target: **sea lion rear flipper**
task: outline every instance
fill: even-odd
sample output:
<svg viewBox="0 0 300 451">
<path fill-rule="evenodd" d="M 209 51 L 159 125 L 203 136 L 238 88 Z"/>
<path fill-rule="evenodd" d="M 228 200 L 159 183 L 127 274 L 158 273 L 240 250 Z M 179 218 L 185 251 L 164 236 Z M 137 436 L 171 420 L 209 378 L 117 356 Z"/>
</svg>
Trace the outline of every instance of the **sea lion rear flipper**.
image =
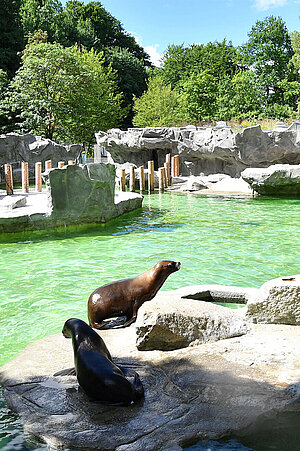
<svg viewBox="0 0 300 451">
<path fill-rule="evenodd" d="M 136 400 L 137 399 L 141 398 L 144 394 L 144 388 L 139 376 L 133 369 L 128 368 L 121 366 L 119 366 L 119 367 L 123 373 L 125 378 L 129 381 L 133 388 L 134 390 Z"/>
<path fill-rule="evenodd" d="M 74 367 L 72 368 L 65 369 L 57 372 L 52 376 L 76 376 L 76 371 Z"/>
</svg>

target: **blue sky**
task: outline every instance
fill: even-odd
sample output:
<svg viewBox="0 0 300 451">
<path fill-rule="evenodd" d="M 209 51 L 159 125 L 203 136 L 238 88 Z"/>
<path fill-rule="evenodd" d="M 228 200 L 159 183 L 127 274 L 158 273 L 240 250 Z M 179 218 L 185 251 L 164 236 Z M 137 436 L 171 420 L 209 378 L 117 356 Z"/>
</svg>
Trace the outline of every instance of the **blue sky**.
<svg viewBox="0 0 300 451">
<path fill-rule="evenodd" d="M 223 40 L 232 41 L 233 45 L 237 46 L 247 41 L 247 34 L 258 19 L 262 20 L 270 15 L 279 16 L 284 20 L 289 31 L 300 31 L 300 0 L 104 0 L 100 1 L 104 7 L 123 24 L 124 29 L 134 36 L 139 44 L 150 54 L 153 61 L 157 62 L 160 56 L 167 48 L 169 44 L 182 44 L 188 46 L 194 43 L 204 43 Z M 90 0 L 83 0 L 86 4 Z"/>
</svg>

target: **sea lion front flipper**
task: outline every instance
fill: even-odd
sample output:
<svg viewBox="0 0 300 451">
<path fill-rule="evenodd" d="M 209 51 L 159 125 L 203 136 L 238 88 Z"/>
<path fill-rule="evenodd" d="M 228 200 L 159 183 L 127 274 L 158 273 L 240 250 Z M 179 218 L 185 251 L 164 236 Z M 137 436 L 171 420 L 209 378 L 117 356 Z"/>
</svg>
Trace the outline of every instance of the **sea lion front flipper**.
<svg viewBox="0 0 300 451">
<path fill-rule="evenodd" d="M 76 372 L 75 367 L 66 369 L 56 372 L 53 376 L 76 376 Z"/>
</svg>

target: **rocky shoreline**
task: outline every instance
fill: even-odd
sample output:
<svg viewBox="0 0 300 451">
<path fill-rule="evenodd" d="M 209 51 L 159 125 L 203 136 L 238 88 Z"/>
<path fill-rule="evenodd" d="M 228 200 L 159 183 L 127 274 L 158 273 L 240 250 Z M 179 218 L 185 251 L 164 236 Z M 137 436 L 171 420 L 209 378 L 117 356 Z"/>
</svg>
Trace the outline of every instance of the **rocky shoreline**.
<svg viewBox="0 0 300 451">
<path fill-rule="evenodd" d="M 269 415 L 291 408 L 298 412 L 300 408 L 300 327 L 287 324 L 252 324 L 247 305 L 259 297 L 264 310 L 266 303 L 272 304 L 273 287 L 278 286 L 278 281 L 258 289 L 243 289 L 213 285 L 188 287 L 173 291 L 159 293 L 153 301 L 144 304 L 139 311 L 137 323 L 128 328 L 104 330 L 99 332 L 109 349 L 116 363 L 132 368 L 139 373 L 145 389 L 145 400 L 128 407 L 106 406 L 88 401 L 86 395 L 80 390 L 75 376 L 52 376 L 56 372 L 73 366 L 72 344 L 60 334 L 50 336 L 29 345 L 14 359 L 0 369 L 0 379 L 5 397 L 10 407 L 20 415 L 27 431 L 43 440 L 50 446 L 124 451 L 155 450 L 179 450 L 204 438 L 220 438 L 244 430 Z M 184 343 L 180 345 L 180 349 L 162 350 L 158 347 L 152 350 L 140 350 L 140 331 L 148 329 L 148 338 L 156 340 L 158 334 L 150 335 L 154 324 L 172 329 L 172 324 L 178 324 L 172 334 L 177 336 L 180 329 L 180 315 L 186 317 L 192 326 L 189 333 L 195 333 L 195 321 L 207 317 L 205 330 L 211 332 L 208 341 L 191 341 L 189 347 Z M 206 302 L 200 299 L 223 300 L 227 297 L 233 301 L 247 303 L 246 307 L 233 310 Z M 295 276 L 297 281 L 288 281 L 290 289 L 295 286 L 294 310 L 299 311 L 299 276 Z M 214 331 L 225 331 L 225 335 L 214 337 Z M 159 333 L 161 341 L 167 336 L 163 333 Z M 188 328 L 183 326 L 182 330 L 185 335 Z"/>
</svg>

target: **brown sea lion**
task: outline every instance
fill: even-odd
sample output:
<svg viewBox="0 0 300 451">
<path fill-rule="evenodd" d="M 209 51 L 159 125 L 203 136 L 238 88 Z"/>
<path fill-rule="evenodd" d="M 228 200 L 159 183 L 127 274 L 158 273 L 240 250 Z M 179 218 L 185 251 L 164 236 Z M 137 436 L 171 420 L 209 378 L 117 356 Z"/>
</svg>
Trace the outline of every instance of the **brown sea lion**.
<svg viewBox="0 0 300 451">
<path fill-rule="evenodd" d="M 100 287 L 91 293 L 88 302 L 88 317 L 90 325 L 98 330 L 106 324 L 103 320 L 120 316 L 125 316 L 126 320 L 122 327 L 126 327 L 136 321 L 138 310 L 143 303 L 152 299 L 165 282 L 168 276 L 174 272 L 179 270 L 181 265 L 180 262 L 168 261 L 160 261 L 151 269 L 138 276 L 114 282 Z"/>
<path fill-rule="evenodd" d="M 66 338 L 72 338 L 75 366 L 75 372 L 79 384 L 91 401 L 97 401 L 105 404 L 114 405 L 130 405 L 144 396 L 144 389 L 138 374 L 133 370 L 121 366 L 117 366 L 112 360 L 111 356 L 102 338 L 89 326 L 82 320 L 75 318 L 71 318 L 65 322 L 62 332 Z M 62 376 L 68 374 L 72 374 L 72 370 L 64 370 L 55 374 L 55 376 Z"/>
</svg>

